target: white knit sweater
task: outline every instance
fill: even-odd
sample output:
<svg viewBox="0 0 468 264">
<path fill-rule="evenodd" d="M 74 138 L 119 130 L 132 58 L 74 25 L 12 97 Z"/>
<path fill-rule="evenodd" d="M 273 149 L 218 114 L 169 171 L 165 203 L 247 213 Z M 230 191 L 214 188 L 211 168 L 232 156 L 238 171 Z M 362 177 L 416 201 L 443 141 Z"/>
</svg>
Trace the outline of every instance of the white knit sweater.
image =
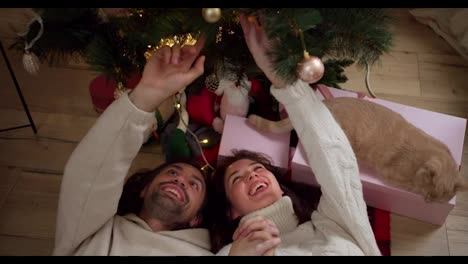
<svg viewBox="0 0 468 264">
<path fill-rule="evenodd" d="M 368 219 L 366 205 L 364 201 L 356 157 L 346 136 L 330 112 L 308 84 L 298 80 L 295 84 L 283 89 L 277 89 L 272 86 L 271 92 L 279 102 L 283 104 L 305 150 L 308 162 L 314 172 L 316 178 L 321 187 L 322 195 L 317 210 L 312 213 L 311 220 L 298 226 L 290 198 L 285 196 L 269 207 L 261 209 L 243 217 L 242 221 L 255 215 L 263 215 L 273 221 L 280 230 L 281 243 L 275 251 L 277 255 L 381 255 Z M 228 255 L 231 245 L 227 245 L 216 255 Z"/>
</svg>

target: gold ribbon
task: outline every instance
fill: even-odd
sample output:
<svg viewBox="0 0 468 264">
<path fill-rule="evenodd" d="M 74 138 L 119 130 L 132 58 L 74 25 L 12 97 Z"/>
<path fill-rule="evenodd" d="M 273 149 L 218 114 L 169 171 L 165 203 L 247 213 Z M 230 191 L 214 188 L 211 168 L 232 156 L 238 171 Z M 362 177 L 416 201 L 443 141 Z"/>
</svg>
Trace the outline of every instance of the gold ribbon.
<svg viewBox="0 0 468 264">
<path fill-rule="evenodd" d="M 196 44 L 197 40 L 197 39 L 193 37 L 191 33 L 186 33 L 188 34 L 176 35 L 166 38 L 160 40 L 159 44 L 155 46 L 149 45 L 148 44 L 148 49 L 145 53 L 144 55 L 147 61 L 152 57 L 153 53 L 159 49 L 164 46 L 168 46 L 171 47 L 175 45 L 175 44 L 179 44 L 182 48 L 183 47 L 187 45 L 191 45 L 192 46 Z"/>
</svg>

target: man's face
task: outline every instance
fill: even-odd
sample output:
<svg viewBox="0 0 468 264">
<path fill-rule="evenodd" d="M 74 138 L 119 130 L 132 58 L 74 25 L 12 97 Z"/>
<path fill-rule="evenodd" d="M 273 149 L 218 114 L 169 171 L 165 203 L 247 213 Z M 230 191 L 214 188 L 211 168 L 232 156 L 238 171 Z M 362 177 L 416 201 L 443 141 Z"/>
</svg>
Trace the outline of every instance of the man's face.
<svg viewBox="0 0 468 264">
<path fill-rule="evenodd" d="M 206 187 L 204 178 L 198 169 L 189 164 L 181 163 L 176 163 L 167 166 L 157 175 L 149 185 L 143 189 L 140 196 L 144 199 L 142 210 L 146 211 L 145 213 L 151 215 L 151 217 L 159 220 L 171 229 L 183 228 L 188 226 L 192 227 L 196 226 L 201 222 L 201 218 L 197 215 L 203 203 L 206 193 Z"/>
</svg>

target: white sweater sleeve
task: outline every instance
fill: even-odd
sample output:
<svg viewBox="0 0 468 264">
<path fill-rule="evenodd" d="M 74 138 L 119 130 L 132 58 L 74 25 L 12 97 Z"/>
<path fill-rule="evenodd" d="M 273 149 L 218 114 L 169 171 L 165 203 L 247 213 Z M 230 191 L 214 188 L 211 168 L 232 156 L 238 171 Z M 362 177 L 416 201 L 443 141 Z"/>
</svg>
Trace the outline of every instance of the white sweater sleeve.
<svg viewBox="0 0 468 264">
<path fill-rule="evenodd" d="M 298 80 L 295 84 L 282 89 L 271 87 L 271 92 L 279 102 L 284 105 L 293 126 L 305 150 L 308 162 L 314 173 L 317 181 L 321 185 L 322 195 L 318 208 L 318 212 L 336 223 L 352 236 L 365 255 L 380 255 L 367 214 L 367 209 L 363 196 L 357 161 L 351 146 L 345 134 L 328 109 L 307 83 Z"/>
<path fill-rule="evenodd" d="M 232 246 L 232 243 L 231 243 L 227 245 L 226 245 L 218 251 L 215 255 L 216 256 L 229 256 L 229 253 Z"/>
<path fill-rule="evenodd" d="M 133 105 L 125 93 L 107 108 L 98 119 L 70 156 L 65 168 L 61 186 L 58 210 L 54 255 L 70 255 L 86 239 L 93 234 L 116 214 L 118 203 L 123 187 L 125 178 L 133 161 L 156 122 L 154 113 L 144 112 Z"/>
</svg>

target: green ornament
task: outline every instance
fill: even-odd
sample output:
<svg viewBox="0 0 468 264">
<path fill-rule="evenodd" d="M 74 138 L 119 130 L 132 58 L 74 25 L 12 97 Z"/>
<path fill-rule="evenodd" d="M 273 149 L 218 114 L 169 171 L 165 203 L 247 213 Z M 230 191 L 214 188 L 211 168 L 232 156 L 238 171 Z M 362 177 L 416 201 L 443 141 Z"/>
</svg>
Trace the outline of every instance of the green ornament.
<svg viewBox="0 0 468 264">
<path fill-rule="evenodd" d="M 168 146 L 166 156 L 167 160 L 182 159 L 187 159 L 191 158 L 191 153 L 190 148 L 186 141 L 185 137 L 185 133 L 181 130 L 179 129 L 175 129 L 168 138 L 167 145 Z"/>
</svg>

